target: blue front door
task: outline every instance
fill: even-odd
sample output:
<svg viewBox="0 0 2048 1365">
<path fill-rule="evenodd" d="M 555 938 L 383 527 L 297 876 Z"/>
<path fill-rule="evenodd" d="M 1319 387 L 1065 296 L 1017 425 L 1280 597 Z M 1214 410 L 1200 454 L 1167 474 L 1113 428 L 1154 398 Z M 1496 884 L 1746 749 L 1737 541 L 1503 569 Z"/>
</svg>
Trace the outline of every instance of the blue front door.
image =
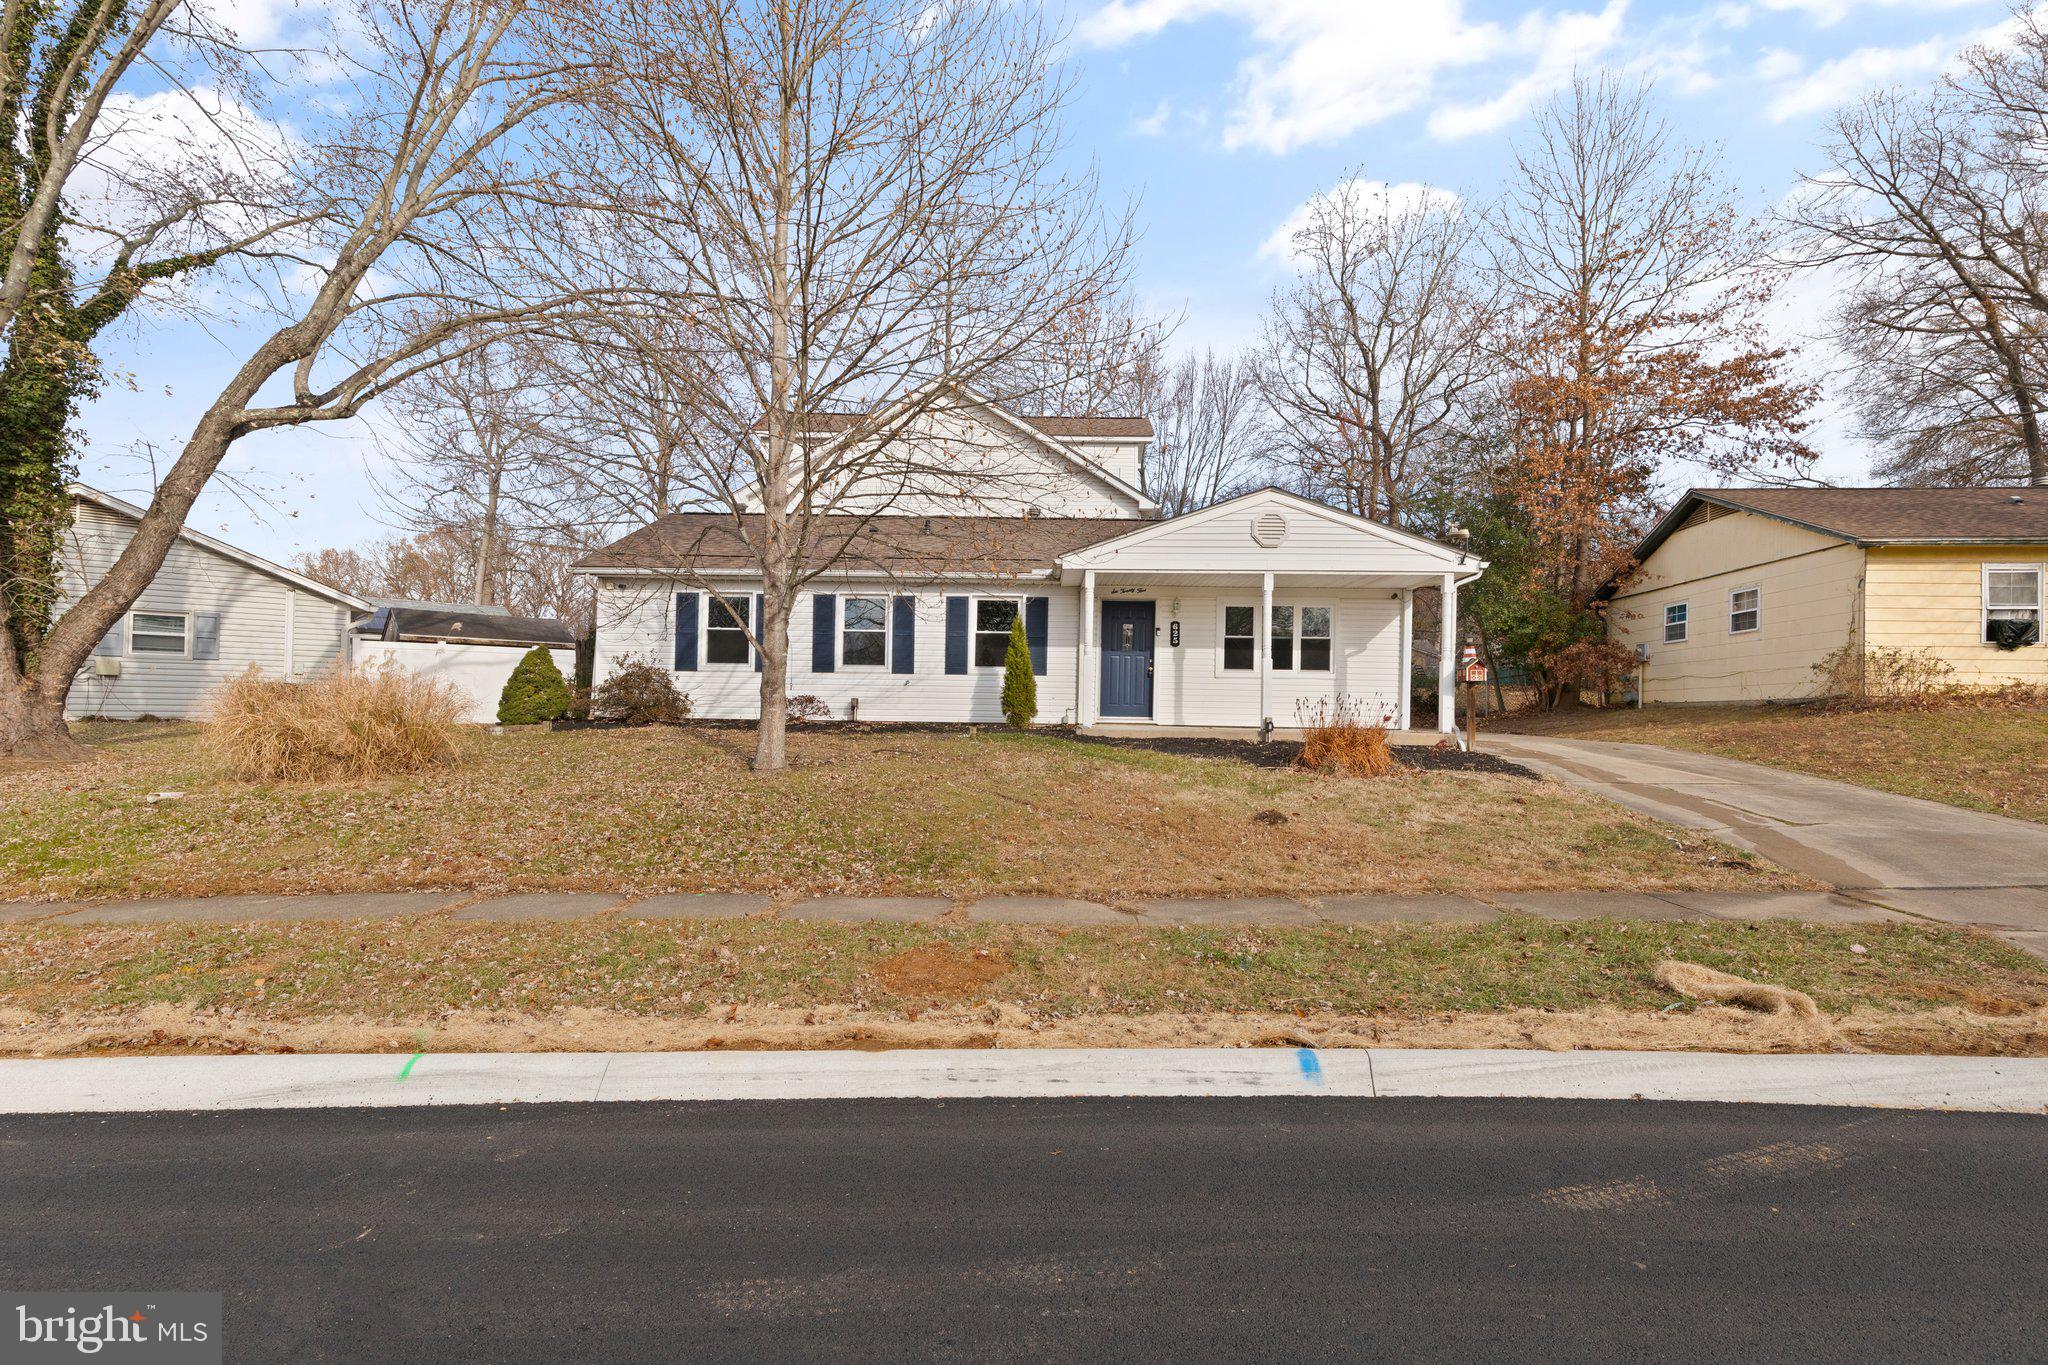
<svg viewBox="0 0 2048 1365">
<path fill-rule="evenodd" d="M 1153 710 L 1153 670 L 1155 603 L 1145 602 L 1105 602 L 1102 607 L 1101 689 L 1101 714 L 1105 717 L 1151 717 Z"/>
</svg>

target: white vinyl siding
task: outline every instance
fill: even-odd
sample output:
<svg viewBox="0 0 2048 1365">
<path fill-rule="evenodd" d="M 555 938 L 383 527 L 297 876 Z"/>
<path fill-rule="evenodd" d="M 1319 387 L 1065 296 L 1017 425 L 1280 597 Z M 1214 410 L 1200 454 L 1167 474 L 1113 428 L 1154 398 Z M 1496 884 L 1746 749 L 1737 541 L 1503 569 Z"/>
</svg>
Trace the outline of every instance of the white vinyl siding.
<svg viewBox="0 0 2048 1365">
<path fill-rule="evenodd" d="M 199 715 L 206 695 L 222 681 L 254 665 L 265 677 L 311 677 L 344 659 L 349 612 L 344 605 L 183 539 L 169 550 L 161 569 L 112 633 L 122 652 L 120 676 L 98 677 L 90 660 L 74 681 L 66 703 L 68 716 L 128 719 L 144 716 L 183 718 Z M 107 572 L 132 535 L 133 521 L 95 504 L 80 503 L 60 551 L 64 602 L 72 601 Z M 182 617 L 184 642 L 176 653 L 132 650 L 134 617 Z M 192 658 L 196 619 L 203 613 L 219 618 L 217 658 Z"/>
</svg>

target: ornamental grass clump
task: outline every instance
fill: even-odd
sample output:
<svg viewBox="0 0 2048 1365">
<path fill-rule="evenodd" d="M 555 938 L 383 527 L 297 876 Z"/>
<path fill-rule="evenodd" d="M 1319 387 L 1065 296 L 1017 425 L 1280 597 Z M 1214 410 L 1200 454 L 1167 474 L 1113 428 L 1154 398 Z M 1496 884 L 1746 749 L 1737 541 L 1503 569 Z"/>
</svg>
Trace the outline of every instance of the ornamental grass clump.
<svg viewBox="0 0 2048 1365">
<path fill-rule="evenodd" d="M 1030 726 L 1037 713 L 1036 685 L 1024 622 L 1020 616 L 1013 623 L 1006 651 L 1001 702 L 1004 715 L 1011 727 L 1022 729 Z"/>
<path fill-rule="evenodd" d="M 1380 777 L 1392 772 L 1397 764 L 1389 744 L 1386 718 L 1368 720 L 1363 703 L 1356 698 L 1342 697 L 1335 700 L 1321 699 L 1311 707 L 1305 702 L 1297 703 L 1297 719 L 1303 731 L 1303 746 L 1295 764 L 1307 770 L 1363 777 Z"/>
<path fill-rule="evenodd" d="M 241 778 L 254 781 L 365 780 L 413 772 L 454 762 L 460 755 L 458 737 L 467 702 L 453 686 L 392 666 L 375 669 L 342 669 L 304 684 L 266 679 L 254 667 L 222 683 L 209 697 L 203 744 Z"/>
</svg>

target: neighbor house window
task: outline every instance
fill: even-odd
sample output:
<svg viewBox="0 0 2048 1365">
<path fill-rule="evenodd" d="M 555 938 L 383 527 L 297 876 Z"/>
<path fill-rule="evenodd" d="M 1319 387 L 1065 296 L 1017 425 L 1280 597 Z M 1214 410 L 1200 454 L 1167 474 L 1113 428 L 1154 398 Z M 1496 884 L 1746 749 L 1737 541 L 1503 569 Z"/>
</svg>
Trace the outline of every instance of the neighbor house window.
<svg viewBox="0 0 2048 1365">
<path fill-rule="evenodd" d="M 130 649 L 132 653 L 185 654 L 187 647 L 187 617 L 180 614 L 138 613 L 131 615 L 130 632 Z"/>
<path fill-rule="evenodd" d="M 886 660 L 886 636 L 887 602 L 885 598 L 853 596 L 845 599 L 842 616 L 841 661 L 847 667 L 884 667 Z"/>
<path fill-rule="evenodd" d="M 726 601 L 714 596 L 709 599 L 706 636 L 706 660 L 711 663 L 742 664 L 749 662 L 749 643 L 744 619 L 740 612 L 747 610 L 743 598 L 738 611 Z"/>
<path fill-rule="evenodd" d="M 2040 565 L 1986 565 L 1983 574 L 1984 640 L 1997 644 L 2016 637 L 2027 643 L 2040 643 L 2044 635 L 2044 567 Z"/>
<path fill-rule="evenodd" d="M 1015 599 L 981 599 L 976 602 L 974 649 L 974 666 L 984 668 L 1000 668 L 1004 666 L 1011 631 L 1018 617 L 1019 605 Z"/>
<path fill-rule="evenodd" d="M 1667 605 L 1664 611 L 1664 639 L 1666 643 L 1684 642 L 1688 637 L 1688 605 L 1684 603 Z"/>
<path fill-rule="evenodd" d="M 1729 630 L 1731 634 L 1758 631 L 1760 624 L 1760 588 L 1747 588 L 1732 592 L 1730 596 Z"/>
<path fill-rule="evenodd" d="M 1255 666 L 1255 608 L 1247 606 L 1226 606 L 1223 611 L 1223 667 L 1227 670 L 1252 670 Z"/>
</svg>

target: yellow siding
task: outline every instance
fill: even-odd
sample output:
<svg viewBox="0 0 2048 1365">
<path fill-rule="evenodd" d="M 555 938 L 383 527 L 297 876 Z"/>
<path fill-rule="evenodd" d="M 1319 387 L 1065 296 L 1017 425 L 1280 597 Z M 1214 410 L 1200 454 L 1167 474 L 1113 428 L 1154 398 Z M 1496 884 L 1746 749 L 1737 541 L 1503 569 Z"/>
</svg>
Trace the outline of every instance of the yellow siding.
<svg viewBox="0 0 2048 1365">
<path fill-rule="evenodd" d="M 1609 606 L 1609 638 L 1633 649 L 1640 642 L 1649 647 L 1645 700 L 1654 703 L 1730 702 L 1809 697 L 1817 693 L 1816 663 L 1857 636 L 1865 555 L 1861 547 L 1748 513 L 1735 513 L 1675 532 L 1652 554 L 1635 583 Z M 1730 633 L 1730 594 L 1752 586 L 1760 590 L 1761 625 L 1754 632 Z M 1689 637 L 1683 644 L 1664 642 L 1664 608 L 1680 601 L 1690 608 Z"/>
<path fill-rule="evenodd" d="M 1985 564 L 2048 565 L 2048 544 L 2030 546 L 1880 547 L 1868 552 L 1867 625 L 1870 646 L 1929 651 L 1954 668 L 1956 683 L 1990 685 L 2017 681 L 2048 685 L 2048 644 L 2006 652 L 1982 641 L 1982 569 Z"/>
</svg>

